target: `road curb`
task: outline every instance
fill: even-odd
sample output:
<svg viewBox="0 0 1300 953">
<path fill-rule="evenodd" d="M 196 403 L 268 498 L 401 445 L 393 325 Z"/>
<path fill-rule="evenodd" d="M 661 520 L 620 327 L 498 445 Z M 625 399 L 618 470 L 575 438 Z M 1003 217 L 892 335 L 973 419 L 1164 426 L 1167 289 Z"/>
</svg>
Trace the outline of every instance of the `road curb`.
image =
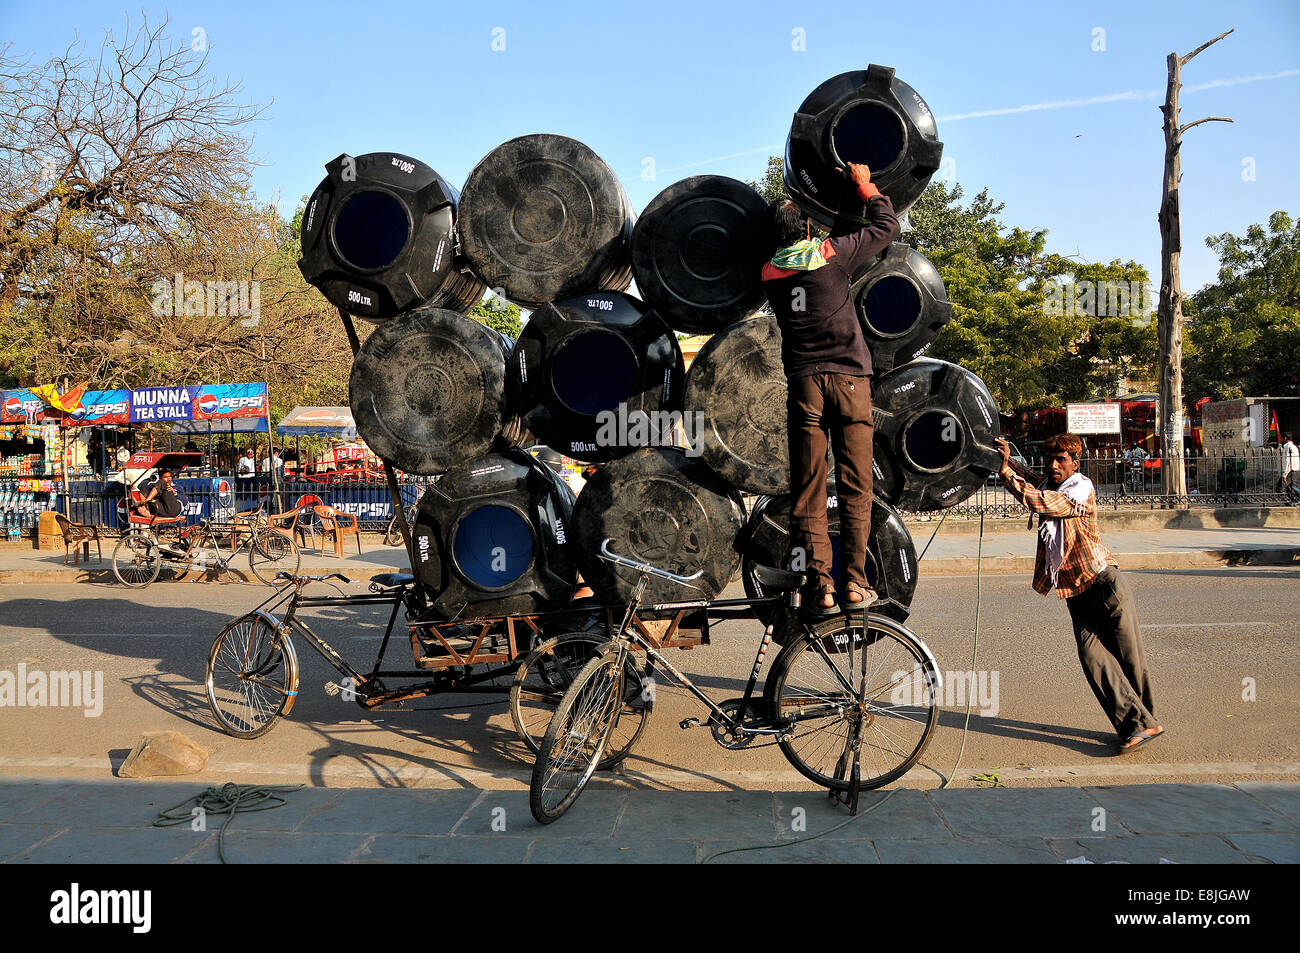
<svg viewBox="0 0 1300 953">
<path fill-rule="evenodd" d="M 1166 570 L 1244 566 L 1281 566 L 1300 565 L 1300 547 L 1271 547 L 1267 548 L 1237 548 L 1226 550 L 1192 550 L 1176 552 L 1115 553 L 1122 570 Z M 63 568 L 0 570 L 0 585 L 102 583 L 118 585 L 106 564 L 103 569 Z M 978 562 L 974 556 L 926 557 L 917 567 L 925 574 L 976 574 Z M 373 566 L 362 569 L 351 566 L 300 567 L 299 574 L 308 575 L 342 572 L 354 581 L 367 581 L 382 573 L 411 572 L 409 568 Z M 1032 573 L 1035 561 L 1033 556 L 987 556 L 982 559 L 981 573 Z M 247 570 L 233 569 L 231 575 L 239 582 L 259 582 Z M 188 574 L 176 581 L 197 581 Z"/>
<path fill-rule="evenodd" d="M 1240 566 L 1282 566 L 1300 564 L 1300 547 L 1263 548 L 1220 550 L 1191 550 L 1182 552 L 1124 553 L 1113 554 L 1123 570 L 1167 570 Z M 929 557 L 919 562 L 918 569 L 921 573 L 974 574 L 977 569 L 977 559 L 972 556 L 956 557 Z M 1030 573 L 1034 571 L 1035 556 L 1000 556 L 983 558 L 980 570 L 984 573 Z"/>
<path fill-rule="evenodd" d="M 1245 529 L 1300 530 L 1300 507 L 1207 507 L 1203 509 L 1148 509 L 1114 510 L 1099 508 L 1097 515 L 1099 530 L 1104 535 L 1115 532 L 1153 532 L 1165 530 Z M 1014 517 L 987 517 L 983 522 L 984 535 L 1026 531 L 1028 515 L 1026 511 Z M 980 519 L 944 519 L 938 536 L 966 536 L 980 534 Z M 930 538 L 943 513 L 937 512 L 932 519 L 907 519 L 905 525 L 914 538 Z"/>
</svg>

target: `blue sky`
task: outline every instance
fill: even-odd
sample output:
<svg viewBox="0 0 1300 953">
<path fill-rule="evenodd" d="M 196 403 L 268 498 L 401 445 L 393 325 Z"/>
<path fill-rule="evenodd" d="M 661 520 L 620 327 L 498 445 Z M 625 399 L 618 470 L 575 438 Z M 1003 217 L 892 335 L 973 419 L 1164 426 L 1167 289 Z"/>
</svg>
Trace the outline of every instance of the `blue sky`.
<svg viewBox="0 0 1300 953">
<path fill-rule="evenodd" d="M 10 3 L 0 9 L 0 34 L 43 61 L 79 34 L 94 49 L 107 28 L 122 33 L 127 17 L 170 15 L 170 31 L 186 41 L 202 29 L 215 72 L 243 81 L 247 100 L 272 103 L 256 130 L 256 193 L 277 200 L 286 214 L 323 176 L 322 164 L 340 153 L 392 150 L 414 155 L 460 186 L 476 161 L 501 141 L 530 132 L 553 132 L 584 140 L 615 168 L 638 211 L 675 179 L 704 172 L 757 179 L 769 154 L 780 154 L 791 115 L 805 95 L 827 77 L 874 62 L 891 66 L 924 97 L 938 118 L 950 175 L 971 195 L 987 186 L 1009 225 L 1049 229 L 1049 249 L 1091 260 L 1135 259 L 1158 278 L 1159 238 L 1155 218 L 1160 198 L 1163 143 L 1160 124 L 1168 52 L 1185 53 L 1230 27 L 1237 31 L 1196 58 L 1185 70 L 1182 121 L 1227 114 L 1235 123 L 1208 123 L 1188 132 L 1183 151 L 1183 279 L 1189 293 L 1214 277 L 1217 261 L 1203 239 L 1226 230 L 1238 233 L 1278 209 L 1299 214 L 1300 2 L 962 3 L 893 4 L 519 3 L 195 2 L 123 7 L 104 2 Z M 643 178 L 646 157 L 654 159 L 656 180 Z"/>
</svg>

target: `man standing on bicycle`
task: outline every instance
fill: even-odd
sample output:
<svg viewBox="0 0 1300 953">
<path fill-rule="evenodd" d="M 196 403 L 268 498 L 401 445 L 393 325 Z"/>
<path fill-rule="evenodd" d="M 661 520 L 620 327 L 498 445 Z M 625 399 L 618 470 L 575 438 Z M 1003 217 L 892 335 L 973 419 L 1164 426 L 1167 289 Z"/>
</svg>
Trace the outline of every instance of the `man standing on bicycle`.
<svg viewBox="0 0 1300 953">
<path fill-rule="evenodd" d="M 1055 587 L 1058 598 L 1065 599 L 1073 624 L 1080 661 L 1090 685 L 1119 736 L 1119 753 L 1126 753 L 1165 733 L 1153 712 L 1154 706 L 1134 600 L 1115 560 L 1099 539 L 1095 487 L 1078 469 L 1082 443 L 1078 436 L 1067 432 L 1051 438 L 1045 445 L 1050 470 L 1046 480 L 1010 458 L 1010 447 L 1002 438 L 996 442 L 1002 455 L 1000 474 L 1006 490 L 1039 517 L 1039 536 L 1032 587 L 1044 596 Z"/>
<path fill-rule="evenodd" d="M 872 506 L 872 450 L 871 357 L 849 287 L 901 233 L 892 204 L 871 182 L 868 166 L 849 163 L 847 172 L 867 206 L 869 224 L 860 228 L 837 226 L 828 240 L 812 239 L 810 219 L 789 199 L 774 202 L 770 208 L 775 253 L 761 271 L 764 288 L 781 331 L 783 364 L 787 382 L 788 441 L 792 499 L 790 532 L 791 546 L 804 551 L 811 582 L 805 605 L 813 615 L 837 612 L 827 514 L 827 445 L 829 432 L 836 460 L 836 483 L 847 602 L 852 608 L 869 606 L 877 598 L 865 575 Z"/>
</svg>

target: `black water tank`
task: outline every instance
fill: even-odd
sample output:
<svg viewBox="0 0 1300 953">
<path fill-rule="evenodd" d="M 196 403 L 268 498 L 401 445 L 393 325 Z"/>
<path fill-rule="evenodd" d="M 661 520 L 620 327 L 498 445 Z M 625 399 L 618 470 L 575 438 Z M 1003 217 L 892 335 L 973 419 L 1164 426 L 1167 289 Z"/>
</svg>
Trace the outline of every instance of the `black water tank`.
<svg viewBox="0 0 1300 953">
<path fill-rule="evenodd" d="M 704 571 L 692 588 L 651 576 L 644 599 L 653 602 L 717 598 L 739 568 L 740 555 L 734 545 L 743 526 L 743 511 L 737 494 L 706 467 L 676 449 L 651 448 L 602 466 L 586 483 L 574 509 L 573 537 L 583 578 L 601 600 L 612 603 L 627 602 L 639 576 L 632 570 L 614 567 L 598 556 L 603 539 L 612 538 L 611 551 L 682 576 Z"/>
<path fill-rule="evenodd" d="M 866 569 L 867 578 L 880 597 L 871 609 L 902 622 L 906 620 L 917 582 L 917 559 L 912 537 L 898 513 L 882 500 L 874 499 Z M 789 534 L 790 496 L 780 495 L 775 497 L 762 496 L 755 503 L 742 536 L 742 576 L 746 593 L 753 598 L 771 594 L 753 576 L 754 566 L 761 565 L 789 568 L 791 556 Z M 833 555 L 833 573 L 841 606 L 845 605 L 843 563 L 839 532 L 839 512 L 833 483 L 828 481 L 827 515 Z M 757 607 L 756 612 L 766 625 L 778 614 L 765 607 Z"/>
<path fill-rule="evenodd" d="M 631 296 L 621 292 L 599 291 L 547 304 L 534 311 L 517 341 L 509 365 L 507 385 L 509 406 L 536 438 L 564 454 L 583 461 L 602 462 L 633 452 L 648 441 L 637 442 L 638 431 L 649 432 L 648 423 L 665 422 L 667 413 L 680 411 L 684 364 L 677 338 L 662 318 Z"/>
<path fill-rule="evenodd" d="M 943 282 L 936 268 L 924 255 L 904 243 L 894 242 L 875 264 L 852 285 L 850 293 L 854 300 L 871 355 L 874 374 L 880 375 L 896 366 L 915 360 L 927 351 L 951 316 L 952 306 L 947 299 Z"/>
<path fill-rule="evenodd" d="M 1000 465 L 1000 455 L 993 442 L 1001 434 L 997 407 L 986 385 L 975 374 L 953 363 L 923 358 L 898 367 L 876 379 L 873 387 L 876 465 L 875 491 L 900 509 L 918 511 L 942 509 L 967 500 Z"/>
<path fill-rule="evenodd" d="M 920 196 L 939 167 L 942 150 L 933 116 L 928 106 L 910 86 L 895 77 L 893 68 L 873 65 L 866 69 L 842 73 L 822 83 L 806 98 L 793 118 L 786 146 L 783 177 L 787 194 L 812 218 L 829 226 L 838 219 L 865 222 L 866 207 L 850 179 L 839 171 L 847 161 L 869 166 L 872 181 L 891 201 L 896 213 L 902 215 Z"/>
<path fill-rule="evenodd" d="M 486 455 L 452 468 L 421 499 L 413 532 L 414 571 L 434 609 L 447 619 L 497 616 L 566 607 L 572 599 L 576 576 L 569 536 L 574 497 L 566 483 L 520 448 L 503 453 Z"/>
<path fill-rule="evenodd" d="M 536 134 L 513 138 L 494 149 L 477 164 L 468 177 L 460 203 L 458 229 L 462 248 L 476 275 L 511 300 L 532 309 L 550 301 L 598 290 L 626 291 L 631 281 L 630 246 L 636 215 L 616 176 L 605 162 L 582 142 L 558 135 Z"/>
<path fill-rule="evenodd" d="M 728 483 L 746 492 L 775 494 L 789 490 L 788 436 L 786 402 L 788 389 L 781 358 L 781 334 L 775 317 L 767 313 L 736 323 L 710 338 L 698 352 L 687 376 L 683 405 L 689 429 L 698 443 L 691 449 Z"/>
<path fill-rule="evenodd" d="M 481 301 L 486 287 L 468 272 L 467 264 L 455 257 L 453 232 L 459 193 L 449 182 L 424 163 L 402 154 L 383 152 L 354 157 L 342 155 L 326 165 L 328 175 L 313 192 L 302 215 L 300 270 L 306 280 L 317 287 L 332 304 L 357 317 L 380 320 L 424 303 L 464 313 Z"/>
<path fill-rule="evenodd" d="M 505 378 L 511 340 L 471 318 L 439 308 L 423 307 L 395 317 L 378 327 L 367 339 L 355 357 L 349 380 L 350 403 L 358 434 L 378 456 L 403 471 L 425 475 L 441 474 L 454 466 L 487 453 L 506 419 Z"/>
<path fill-rule="evenodd" d="M 676 330 L 694 333 L 715 333 L 757 311 L 765 301 L 760 279 L 761 269 L 770 252 L 766 238 L 766 200 L 747 184 L 724 176 L 702 175 L 679 181 L 661 192 L 642 213 L 635 227 L 632 242 L 632 261 L 638 292 Z"/>
</svg>

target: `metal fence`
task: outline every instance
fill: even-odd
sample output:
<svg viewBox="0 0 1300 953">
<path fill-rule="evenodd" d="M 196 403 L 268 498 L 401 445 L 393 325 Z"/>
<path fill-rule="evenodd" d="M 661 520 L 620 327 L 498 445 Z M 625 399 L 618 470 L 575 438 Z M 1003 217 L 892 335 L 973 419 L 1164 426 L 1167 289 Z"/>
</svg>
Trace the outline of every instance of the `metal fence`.
<svg viewBox="0 0 1300 953">
<path fill-rule="evenodd" d="M 1180 509 L 1205 506 L 1282 506 L 1297 499 L 1281 488 L 1281 458 L 1277 448 L 1257 448 L 1231 453 L 1209 453 L 1184 457 L 1188 494 L 1178 496 L 1161 494 L 1161 471 L 1165 461 L 1155 457 L 1135 461 L 1118 454 L 1094 454 L 1080 459 L 1080 470 L 1096 484 L 1099 507 L 1114 509 Z M 220 522 L 262 504 L 277 513 L 317 502 L 356 516 L 363 531 L 383 532 L 394 514 L 387 482 L 373 478 L 352 482 L 283 481 L 277 491 L 268 477 L 240 480 L 207 471 L 186 470 L 176 483 L 185 495 L 187 517 L 192 524 L 206 517 Z M 122 484 L 108 479 L 71 479 L 68 497 L 71 519 L 118 533 L 124 525 Z M 924 521 L 950 518 L 1025 518 L 1028 511 L 1002 488 L 1000 479 L 994 474 L 968 500 L 943 510 L 903 514 L 910 520 Z M 403 477 L 399 485 L 404 506 L 415 505 L 435 478 Z M 1046 460 L 1032 457 L 1027 465 L 1045 473 Z"/>
<path fill-rule="evenodd" d="M 1181 509 L 1205 506 L 1278 506 L 1291 504 L 1296 499 L 1281 488 L 1281 456 L 1277 448 L 1250 448 L 1229 453 L 1207 453 L 1183 456 L 1188 493 L 1181 495 L 1162 494 L 1161 472 L 1166 463 L 1161 457 L 1126 458 L 1120 453 L 1086 455 L 1080 459 L 1080 471 L 1095 483 L 1099 508 L 1122 509 Z M 1028 510 L 1002 488 L 1000 479 L 994 474 L 966 501 L 946 510 L 904 514 L 907 518 L 921 521 L 948 518 L 1026 518 Z M 1030 458 L 1026 465 L 1042 474 L 1047 472 L 1046 458 Z"/>
<path fill-rule="evenodd" d="M 388 483 L 381 480 L 329 483 L 301 480 L 280 482 L 278 491 L 269 478 L 241 480 L 218 476 L 198 476 L 187 470 L 174 482 L 182 495 L 188 523 L 196 523 L 205 518 L 220 522 L 227 521 L 236 513 L 252 510 L 261 505 L 274 514 L 297 508 L 322 504 L 357 517 L 360 528 L 364 531 L 384 532 L 394 513 Z M 73 521 L 98 526 L 109 533 L 120 532 L 125 524 L 124 506 L 125 488 L 120 482 L 98 480 L 75 480 L 70 482 L 68 498 L 70 517 Z M 432 479 L 407 477 L 399 483 L 403 506 L 417 503 Z"/>
</svg>

